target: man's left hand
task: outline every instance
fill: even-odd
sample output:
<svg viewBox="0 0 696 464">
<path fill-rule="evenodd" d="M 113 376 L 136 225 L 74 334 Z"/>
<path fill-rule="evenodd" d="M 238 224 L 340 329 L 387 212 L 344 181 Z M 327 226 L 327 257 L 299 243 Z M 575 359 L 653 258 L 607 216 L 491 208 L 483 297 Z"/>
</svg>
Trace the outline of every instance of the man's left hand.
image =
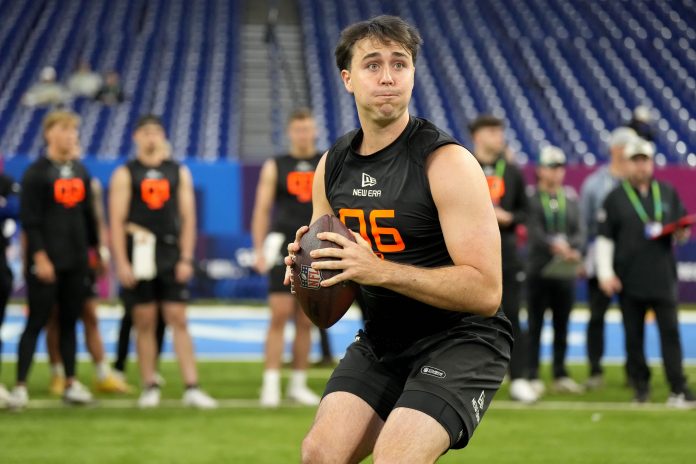
<svg viewBox="0 0 696 464">
<path fill-rule="evenodd" d="M 186 283 L 192 279 L 193 275 L 193 266 L 192 262 L 188 261 L 180 261 L 176 264 L 175 273 L 175 278 L 177 282 L 182 283 Z"/>
<path fill-rule="evenodd" d="M 314 269 L 339 270 L 344 271 L 331 278 L 322 281 L 321 284 L 324 288 L 341 282 L 351 280 L 359 284 L 379 286 L 385 277 L 383 267 L 387 262 L 375 255 L 369 243 L 360 235 L 352 232 L 356 239 L 357 243 L 350 240 L 336 233 L 330 232 L 323 232 L 316 235 L 321 240 L 329 240 L 343 248 L 325 248 L 311 251 L 310 256 L 315 259 L 320 258 L 335 258 L 335 260 L 315 262 L 311 265 Z"/>
</svg>

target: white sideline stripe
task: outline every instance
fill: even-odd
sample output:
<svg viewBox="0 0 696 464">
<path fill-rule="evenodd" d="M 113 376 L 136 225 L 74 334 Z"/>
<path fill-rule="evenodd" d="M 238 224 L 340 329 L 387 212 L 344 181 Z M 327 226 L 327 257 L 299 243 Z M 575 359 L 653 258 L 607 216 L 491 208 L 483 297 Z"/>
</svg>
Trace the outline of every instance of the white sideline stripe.
<svg viewBox="0 0 696 464">
<path fill-rule="evenodd" d="M 269 318 L 270 311 L 268 306 L 236 305 L 190 305 L 187 310 L 188 317 L 194 317 L 198 319 L 231 320 L 255 320 Z M 123 314 L 123 306 L 119 304 L 110 305 L 101 303 L 98 307 L 98 313 L 99 317 L 112 318 L 120 318 Z M 17 316 L 21 316 L 25 314 L 25 305 L 11 304 L 7 308 L 7 315 Z M 352 306 L 342 318 L 352 320 L 361 320 L 362 316 L 360 311 L 356 306 Z"/>
<path fill-rule="evenodd" d="M 571 411 L 606 412 L 618 411 L 623 412 L 653 412 L 694 411 L 687 409 L 680 409 L 669 407 L 662 403 L 655 403 L 639 404 L 623 402 L 576 402 L 554 401 L 542 401 L 532 405 L 527 405 L 517 402 L 502 400 L 498 401 L 494 400 L 491 409 L 513 411 L 519 410 L 532 411 Z M 53 399 L 29 400 L 28 409 L 58 409 L 62 408 L 71 409 L 137 409 L 137 399 L 116 399 L 98 400 L 87 406 L 65 406 L 61 400 Z M 261 409 L 257 399 L 231 399 L 217 399 L 220 409 Z M 180 400 L 172 399 L 162 399 L 159 409 L 192 409 L 183 405 Z M 281 406 L 281 410 L 285 408 L 309 408 L 314 409 L 314 407 L 300 405 L 294 402 L 284 401 Z"/>
<path fill-rule="evenodd" d="M 268 318 L 270 314 L 269 306 L 235 305 L 190 305 L 187 311 L 189 315 L 198 319 L 237 320 Z M 98 307 L 98 313 L 100 317 L 113 318 L 120 318 L 123 313 L 123 308 L 120 304 L 110 305 L 101 303 Z M 571 320 L 575 322 L 588 322 L 590 314 L 588 308 L 579 305 L 571 314 Z M 696 311 L 687 311 L 683 310 L 679 312 L 679 322 L 696 323 Z M 362 320 L 362 315 L 359 309 L 354 304 L 342 318 L 350 320 Z M 619 309 L 613 308 L 606 313 L 606 322 L 621 322 L 621 314 Z M 10 304 L 7 308 L 7 315 L 20 316 L 24 314 L 24 305 Z"/>
</svg>

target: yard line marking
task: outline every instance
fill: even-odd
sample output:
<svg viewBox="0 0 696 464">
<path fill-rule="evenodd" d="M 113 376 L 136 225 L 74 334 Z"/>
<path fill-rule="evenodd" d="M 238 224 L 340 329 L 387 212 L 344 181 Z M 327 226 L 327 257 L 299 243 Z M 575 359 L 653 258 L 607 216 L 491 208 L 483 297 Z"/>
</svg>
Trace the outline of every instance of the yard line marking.
<svg viewBox="0 0 696 464">
<path fill-rule="evenodd" d="M 663 403 L 655 403 L 639 404 L 627 402 L 596 402 L 542 401 L 532 405 L 523 404 L 518 402 L 503 400 L 491 402 L 492 409 L 507 411 L 572 411 L 605 412 L 609 411 L 632 412 L 659 412 L 686 411 L 690 409 L 680 409 L 668 407 Z M 30 400 L 28 409 L 32 410 L 55 409 L 84 409 L 88 410 L 101 409 L 137 409 L 137 399 L 100 399 L 89 405 L 81 406 L 66 406 L 60 399 L 40 399 Z M 220 409 L 261 409 L 258 399 L 243 399 L 228 398 L 224 399 L 217 399 Z M 183 405 L 179 399 L 162 399 L 159 409 L 193 409 Z M 282 401 L 280 410 L 288 408 L 302 408 L 315 409 L 311 406 L 305 406 L 289 401 Z"/>
</svg>

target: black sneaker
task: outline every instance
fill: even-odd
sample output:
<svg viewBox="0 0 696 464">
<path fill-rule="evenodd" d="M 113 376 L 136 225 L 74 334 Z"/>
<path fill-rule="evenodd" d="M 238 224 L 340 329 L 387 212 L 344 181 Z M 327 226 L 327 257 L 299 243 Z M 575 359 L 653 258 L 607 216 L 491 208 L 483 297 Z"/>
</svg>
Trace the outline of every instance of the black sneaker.
<svg viewBox="0 0 696 464">
<path fill-rule="evenodd" d="M 636 390 L 635 393 L 633 401 L 634 403 L 643 404 L 648 403 L 650 400 L 650 394 L 649 390 Z"/>
</svg>

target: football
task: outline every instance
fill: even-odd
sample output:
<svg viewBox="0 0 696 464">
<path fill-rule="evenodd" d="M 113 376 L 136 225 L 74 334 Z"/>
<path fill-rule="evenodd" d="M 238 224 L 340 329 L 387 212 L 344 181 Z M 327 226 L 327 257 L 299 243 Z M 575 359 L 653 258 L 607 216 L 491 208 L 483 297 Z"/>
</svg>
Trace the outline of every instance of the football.
<svg viewBox="0 0 696 464">
<path fill-rule="evenodd" d="M 292 268 L 293 286 L 296 296 L 304 312 L 315 325 L 321 328 L 328 328 L 334 324 L 344 315 L 355 299 L 359 286 L 351 281 L 344 282 L 328 287 L 322 287 L 320 283 L 342 272 L 337 270 L 319 270 L 311 268 L 312 262 L 329 260 L 333 258 L 314 259 L 309 255 L 312 250 L 327 248 L 341 248 L 333 242 L 318 239 L 317 234 L 321 232 L 335 232 L 354 242 L 356 241 L 350 230 L 335 216 L 326 214 L 314 222 L 300 240 L 300 250 L 296 255 L 295 264 Z"/>
</svg>

